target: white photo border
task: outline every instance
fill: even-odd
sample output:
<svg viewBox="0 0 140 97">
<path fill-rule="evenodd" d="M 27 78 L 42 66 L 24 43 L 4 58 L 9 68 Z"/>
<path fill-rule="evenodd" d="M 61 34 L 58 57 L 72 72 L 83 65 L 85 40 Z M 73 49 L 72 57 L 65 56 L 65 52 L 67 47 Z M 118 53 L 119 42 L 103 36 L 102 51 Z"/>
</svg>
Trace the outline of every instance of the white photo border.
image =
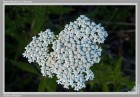
<svg viewBox="0 0 140 97">
<path fill-rule="evenodd" d="M 137 17 L 138 13 L 137 14 L 138 10 L 138 4 L 136 3 L 3 3 L 3 20 L 2 18 L 3 22 L 3 93 L 4 95 L 8 94 L 12 95 L 10 94 L 14 95 L 12 94 L 21 94 L 19 95 L 30 94 L 28 95 L 33 94 L 37 95 L 52 94 L 50 95 L 58 94 L 56 95 L 63 94 L 77 94 L 75 95 L 83 94 L 85 95 L 90 94 L 94 95 L 95 94 L 105 95 L 106 94 L 112 94 L 116 95 L 121 94 L 127 95 L 134 94 L 139 94 L 140 89 L 139 91 L 138 87 L 139 89 L 138 85 L 139 87 L 138 82 L 138 66 L 137 68 L 138 62 L 137 63 L 138 58 L 137 51 L 138 45 L 137 47 L 138 43 L 137 44 L 138 40 L 138 34 L 137 36 L 138 29 L 137 24 L 138 26 L 138 15 Z M 136 21 L 135 22 L 136 26 L 134 27 L 136 27 L 135 31 L 136 29 L 136 35 L 135 33 L 136 37 L 135 41 L 136 43 L 136 52 L 135 50 L 136 56 L 136 68 L 135 66 L 136 70 L 135 68 L 136 80 L 135 84 L 136 86 L 136 91 L 134 92 L 5 92 L 5 66 L 4 67 L 5 61 L 4 61 L 5 59 L 5 5 L 20 5 L 18 6 L 27 5 L 135 5 L 136 10 L 135 8 L 136 15 L 135 13 L 136 18 L 135 16 Z"/>
</svg>

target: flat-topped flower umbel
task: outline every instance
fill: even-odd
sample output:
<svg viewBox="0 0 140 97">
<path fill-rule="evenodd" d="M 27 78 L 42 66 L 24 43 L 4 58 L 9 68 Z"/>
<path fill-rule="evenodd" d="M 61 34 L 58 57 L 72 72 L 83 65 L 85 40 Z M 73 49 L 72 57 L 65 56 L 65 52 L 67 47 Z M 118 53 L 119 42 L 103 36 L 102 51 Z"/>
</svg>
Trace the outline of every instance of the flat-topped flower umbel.
<svg viewBox="0 0 140 97">
<path fill-rule="evenodd" d="M 37 62 L 41 67 L 41 72 L 43 76 L 49 75 L 47 76 L 52 77 L 55 75 L 58 78 L 56 83 L 64 85 L 64 88 L 69 88 L 70 85 L 73 89 L 78 91 L 80 89 L 86 87 L 85 84 L 86 81 L 95 79 L 94 78 L 94 74 L 90 69 L 91 65 L 92 67 L 94 63 L 99 63 L 102 49 L 100 48 L 98 44 L 102 44 L 105 40 L 108 35 L 104 28 L 105 27 L 101 27 L 101 24 L 96 24 L 84 15 L 79 15 L 81 16 L 77 18 L 77 20 L 68 24 L 66 24 L 64 30 L 61 31 L 58 36 L 58 39 L 56 39 L 54 34 L 51 30 L 47 29 L 46 31 L 39 33 L 39 37 L 34 36 L 32 41 L 25 47 L 26 51 L 23 54 L 24 57 L 28 58 L 29 63 L 30 62 Z M 51 52 L 49 51 L 48 46 L 50 44 L 52 44 L 52 49 L 55 51 Z"/>
</svg>

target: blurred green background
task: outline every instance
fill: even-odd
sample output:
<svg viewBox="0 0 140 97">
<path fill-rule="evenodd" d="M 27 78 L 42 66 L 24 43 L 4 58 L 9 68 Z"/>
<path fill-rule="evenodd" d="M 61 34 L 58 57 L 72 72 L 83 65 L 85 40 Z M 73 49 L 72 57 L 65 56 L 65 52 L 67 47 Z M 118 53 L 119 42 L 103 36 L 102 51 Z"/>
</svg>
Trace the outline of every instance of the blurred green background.
<svg viewBox="0 0 140 97">
<path fill-rule="evenodd" d="M 41 31 L 43 31 L 49 28 L 53 30 L 57 36 L 60 31 L 64 29 L 64 25 L 69 23 L 70 21 L 74 21 L 80 15 L 85 15 L 91 19 L 96 23 L 100 23 L 104 26 L 107 31 L 109 35 L 106 40 L 102 47 L 103 48 L 102 55 L 100 63 L 93 66 L 91 68 L 95 75 L 95 79 L 86 83 L 86 88 L 80 90 L 80 92 L 124 92 L 132 90 L 135 85 L 135 6 L 109 6 L 105 5 L 91 6 L 83 6 L 85 5 L 79 6 L 54 6 L 50 5 L 44 6 L 14 6 L 6 5 L 5 8 L 5 92 L 64 92 L 74 92 L 74 90 L 70 88 L 71 89 L 64 89 L 62 85 L 57 85 L 56 81 L 56 77 L 50 78 L 46 77 L 42 77 L 38 64 L 29 64 L 26 58 L 23 58 L 22 54 L 25 50 L 24 47 L 32 40 L 32 36 L 37 35 Z"/>
</svg>

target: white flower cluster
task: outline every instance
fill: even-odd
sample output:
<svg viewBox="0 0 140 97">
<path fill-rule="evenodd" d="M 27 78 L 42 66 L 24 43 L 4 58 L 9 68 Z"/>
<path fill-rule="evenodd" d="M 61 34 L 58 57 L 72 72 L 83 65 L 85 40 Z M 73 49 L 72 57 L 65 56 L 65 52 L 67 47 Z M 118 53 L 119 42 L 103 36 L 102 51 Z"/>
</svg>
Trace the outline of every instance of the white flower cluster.
<svg viewBox="0 0 140 97">
<path fill-rule="evenodd" d="M 57 40 L 54 38 L 54 34 L 46 34 L 46 33 L 51 31 L 49 31 L 43 32 L 39 38 L 33 40 L 26 48 L 24 55 L 28 58 L 29 62 L 33 62 L 36 60 L 37 63 L 43 67 L 41 67 L 43 76 L 48 75 L 51 77 L 55 74 L 57 77 L 57 83 L 60 84 L 64 85 L 64 88 L 69 88 L 70 85 L 73 89 L 78 91 L 80 89 L 85 87 L 85 82 L 89 80 L 93 80 L 94 76 L 94 74 L 90 69 L 91 66 L 95 63 L 99 63 L 102 49 L 97 45 L 103 43 L 108 35 L 107 33 L 101 25 L 102 24 L 96 24 L 90 20 L 90 19 L 83 15 L 80 15 L 76 21 L 72 22 L 69 23 L 71 24 L 66 24 L 64 30 L 61 31 Z M 53 45 L 52 48 L 54 51 L 49 54 L 48 55 L 48 51 L 47 46 L 52 42 Z M 50 37 L 49 38 L 45 35 L 50 35 Z M 39 40 L 39 43 L 35 41 Z M 38 47 L 38 44 L 42 45 Z M 47 42 L 43 42 L 46 41 L 47 39 Z M 41 54 L 38 53 L 41 52 Z M 44 37 L 43 39 L 41 38 Z"/>
<path fill-rule="evenodd" d="M 49 49 L 48 45 L 52 43 L 55 39 L 55 36 L 53 32 L 52 33 L 50 29 L 45 30 L 47 31 L 41 32 L 40 31 L 39 36 L 38 38 L 35 36 L 34 36 L 32 41 L 25 47 L 26 50 L 23 54 L 24 57 L 28 58 L 29 63 L 34 62 L 38 63 L 41 67 L 42 65 L 41 70 L 42 73 L 44 77 L 45 75 L 45 73 L 43 73 L 47 70 L 44 70 L 46 63 L 46 59 L 48 59 L 49 55 Z"/>
</svg>

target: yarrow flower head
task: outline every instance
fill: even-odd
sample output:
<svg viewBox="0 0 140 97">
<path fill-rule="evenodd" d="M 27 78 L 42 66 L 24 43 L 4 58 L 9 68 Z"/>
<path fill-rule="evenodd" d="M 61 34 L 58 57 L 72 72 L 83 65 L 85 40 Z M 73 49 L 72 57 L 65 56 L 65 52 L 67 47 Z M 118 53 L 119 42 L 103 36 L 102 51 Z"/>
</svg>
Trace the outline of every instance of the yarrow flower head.
<svg viewBox="0 0 140 97">
<path fill-rule="evenodd" d="M 80 15 L 75 21 L 65 25 L 65 28 L 59 33 L 58 38 L 59 39 L 56 39 L 54 33 L 52 32 L 48 29 L 46 31 L 39 33 L 39 37 L 37 39 L 36 35 L 31 42 L 25 47 L 26 51 L 23 54 L 24 57 L 28 58 L 29 63 L 30 62 L 37 62 L 41 67 L 41 72 L 43 76 L 49 75 L 47 76 L 51 77 L 55 75 L 56 75 L 58 79 L 57 78 L 57 83 L 60 84 L 64 85 L 64 88 L 69 88 L 70 85 L 73 89 L 78 91 L 79 89 L 84 88 L 86 87 L 85 82 L 89 80 L 93 80 L 94 78 L 94 74 L 90 69 L 91 65 L 92 67 L 94 63 L 99 63 L 101 55 L 102 49 L 98 44 L 103 44 L 108 35 L 104 28 L 105 27 L 101 27 L 101 24 L 96 24 L 84 15 Z M 54 51 L 50 53 L 49 52 L 48 45 L 52 43 L 52 48 Z"/>
</svg>

